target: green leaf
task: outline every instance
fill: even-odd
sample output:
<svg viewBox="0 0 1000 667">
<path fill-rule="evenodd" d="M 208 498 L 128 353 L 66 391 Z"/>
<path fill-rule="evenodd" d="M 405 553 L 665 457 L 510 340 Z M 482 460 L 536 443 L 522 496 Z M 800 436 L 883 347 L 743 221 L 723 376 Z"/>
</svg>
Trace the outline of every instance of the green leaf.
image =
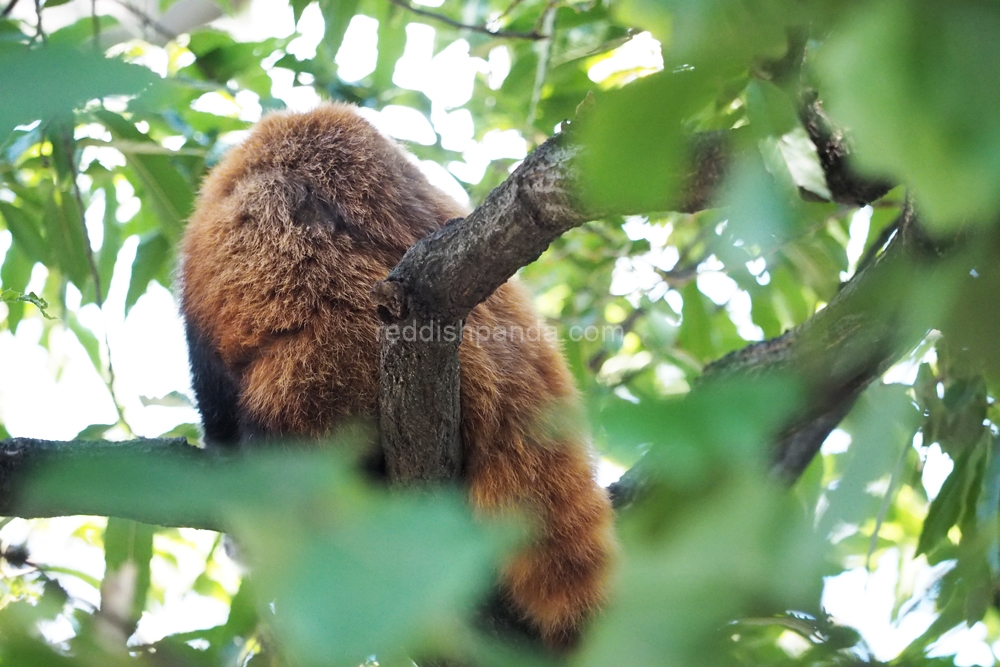
<svg viewBox="0 0 1000 667">
<path fill-rule="evenodd" d="M 82 214 L 73 196 L 67 193 L 56 190 L 45 206 L 43 222 L 45 229 L 45 237 L 55 263 L 78 288 L 85 289 L 91 277 L 86 245 L 88 241 L 84 233 L 84 223 Z"/>
<path fill-rule="evenodd" d="M 891 475 L 900 457 L 900 451 L 911 442 L 919 424 L 919 413 L 914 409 L 906 386 L 877 384 L 866 390 L 841 426 L 851 434 L 852 442 L 849 451 L 843 455 L 843 473 L 835 488 L 827 491 L 829 506 L 824 513 L 818 531 L 826 536 L 842 525 L 857 525 L 867 519 L 876 517 L 881 498 L 868 493 L 871 484 Z"/>
<path fill-rule="evenodd" d="M 677 340 L 679 345 L 689 352 L 700 361 L 704 362 L 716 357 L 716 352 L 709 311 L 715 305 L 698 290 L 696 281 L 690 281 L 681 291 L 683 298 L 682 320 Z"/>
<path fill-rule="evenodd" d="M 143 203 L 150 203 L 160 219 L 163 233 L 175 244 L 179 239 L 184 222 L 193 210 L 194 194 L 191 186 L 167 156 L 132 153 L 128 158 L 128 165 L 138 177 L 147 196 Z M 151 138 L 139 131 L 133 124 L 117 114 L 104 110 L 93 112 L 98 120 L 108 128 L 116 138 L 140 142 L 152 142 Z"/>
<path fill-rule="evenodd" d="M 261 66 L 261 61 L 286 44 L 290 39 L 268 39 L 258 42 L 239 42 L 225 32 L 203 29 L 191 35 L 188 48 L 196 57 L 196 61 L 191 65 L 183 69 L 179 74 L 198 79 L 206 79 L 226 86 L 233 78 L 243 87 L 255 92 L 262 98 L 267 98 L 271 91 L 271 80 Z"/>
<path fill-rule="evenodd" d="M 50 249 L 43 237 L 42 232 L 42 219 L 35 219 L 23 210 L 6 202 L 0 201 L 0 212 L 3 216 L 6 225 L 14 240 L 29 259 L 33 262 L 40 262 L 46 264 L 50 262 Z"/>
<path fill-rule="evenodd" d="M 0 290 L 21 293 L 27 288 L 33 267 L 33 262 L 27 258 L 26 254 L 22 251 L 18 242 L 14 240 L 7 252 L 0 270 Z M 17 327 L 23 317 L 25 302 L 18 300 L 5 301 L 8 310 L 6 320 L 8 328 L 12 333 L 16 333 Z"/>
<path fill-rule="evenodd" d="M 952 526 L 956 525 L 966 509 L 965 505 L 970 485 L 982 460 L 984 447 L 968 448 L 954 463 L 954 468 L 943 484 L 937 496 L 930 505 L 917 546 L 917 554 L 929 553 L 945 537 Z"/>
<path fill-rule="evenodd" d="M 801 608 L 819 596 L 820 544 L 811 534 L 792 498 L 758 481 L 743 477 L 720 486 L 701 500 L 700 507 L 688 512 L 688 521 L 675 525 L 669 540 L 656 545 L 637 544 L 635 538 L 626 542 L 627 557 L 617 578 L 616 603 L 609 606 L 590 635 L 576 664 L 588 667 L 605 667 L 619 664 L 624 654 L 630 667 L 661 667 L 668 664 L 701 667 L 736 664 L 727 658 L 732 645 L 732 632 L 719 632 L 735 619 L 752 613 L 770 617 L 790 608 Z"/>
<path fill-rule="evenodd" d="M 942 231 L 964 222 L 991 224 L 1000 205 L 1000 131 L 1000 86 L 1000 52 L 997 48 L 997 36 L 1000 32 L 1000 6 L 989 2 L 962 1 L 943 4 L 931 1 L 883 0 L 861 4 L 841 25 L 821 51 L 817 66 L 825 82 L 822 93 L 833 118 L 851 130 L 856 147 L 857 164 L 873 175 L 889 174 L 913 187 L 925 223 Z"/>
<path fill-rule="evenodd" d="M 304 10 L 313 0 L 290 0 L 290 2 L 293 12 L 294 19 L 296 24 L 298 23 Z"/>
<path fill-rule="evenodd" d="M 325 22 L 325 28 L 324 41 L 328 47 L 330 54 L 336 54 L 340 47 L 349 24 L 356 12 L 360 0 L 321 0 L 320 5 Z"/>
<path fill-rule="evenodd" d="M 89 100 L 110 95 L 135 95 L 160 78 L 146 68 L 107 58 L 92 49 L 80 50 L 58 45 L 29 50 L 25 48 L 0 51 L 0 90 L 4 91 L 0 99 L 0 141 L 17 125 L 71 111 Z"/>
<path fill-rule="evenodd" d="M 983 480 L 976 511 L 977 532 L 983 541 L 986 561 L 993 579 L 1000 577 L 1000 438 L 991 434 L 988 455 L 988 460 L 983 475 Z"/>
<path fill-rule="evenodd" d="M 619 446 L 642 448 L 653 444 L 644 461 L 658 477 L 678 486 L 686 487 L 699 483 L 712 466 L 755 467 L 762 464 L 766 441 L 792 412 L 799 401 L 794 383 L 782 378 L 773 377 L 740 384 L 714 383 L 680 399 L 668 400 L 647 400 L 636 404 L 618 398 L 602 409 L 597 420 L 603 427 L 609 440 Z"/>
<path fill-rule="evenodd" d="M 68 327 L 74 334 L 85 350 L 95 369 L 99 375 L 103 377 L 105 373 L 105 368 L 101 356 L 101 344 L 92 331 L 81 324 L 75 313 L 69 311 L 65 313 L 65 322 Z"/>
<path fill-rule="evenodd" d="M 138 621 L 144 609 L 150 584 L 150 561 L 153 555 L 153 538 L 156 532 L 155 527 L 133 521 L 111 517 L 108 521 L 104 534 L 106 575 L 120 571 L 121 567 L 130 561 L 136 568 L 136 574 L 132 610 L 132 620 Z"/>
<path fill-rule="evenodd" d="M 9 304 L 16 304 L 31 303 L 37 307 L 45 319 L 51 320 L 56 319 L 47 313 L 49 305 L 46 300 L 38 296 L 33 292 L 23 294 L 10 290 L 0 290 L 0 301 Z"/>
<path fill-rule="evenodd" d="M 93 49 L 94 21 L 93 16 L 87 16 L 48 35 L 47 41 L 51 45 L 70 47 L 75 47 L 83 49 Z M 97 17 L 101 32 L 114 28 L 118 23 L 116 19 L 111 16 L 104 15 Z"/>
<path fill-rule="evenodd" d="M 787 49 L 787 27 L 804 21 L 802 14 L 803 4 L 781 0 L 766 2 L 747 2 L 739 0 L 706 0 L 699 2 L 684 0 L 626 0 L 615 6 L 615 10 L 629 23 L 634 23 L 650 29 L 665 45 L 664 58 L 668 68 L 687 64 L 712 76 L 726 78 L 742 71 L 765 58 L 773 59 L 781 57 Z"/>
<path fill-rule="evenodd" d="M 121 224 L 116 219 L 118 205 L 115 187 L 109 185 L 103 189 L 105 197 L 105 207 L 103 219 L 103 240 L 95 259 L 100 280 L 101 294 L 102 300 L 107 298 L 113 275 L 116 262 L 124 241 Z"/>
<path fill-rule="evenodd" d="M 747 100 L 747 109 L 750 119 L 751 127 L 758 138 L 763 138 L 768 136 L 779 137 L 799 126 L 798 114 L 795 106 L 786 93 L 775 85 L 767 81 L 755 79 L 748 84 L 746 92 Z"/>
<path fill-rule="evenodd" d="M 754 282 L 748 291 L 752 300 L 752 307 L 751 314 L 753 323 L 762 329 L 766 338 L 776 337 L 783 333 L 782 323 L 777 314 L 770 291 Z"/>
<path fill-rule="evenodd" d="M 491 529 L 473 520 L 462 498 L 446 492 L 430 495 L 376 493 L 357 482 L 337 459 L 314 445 L 308 448 L 282 448 L 208 466 L 202 457 L 164 453 L 117 454 L 111 449 L 100 461 L 80 459 L 53 466 L 33 481 L 24 499 L 26 507 L 67 506 L 83 503 L 115 513 L 114 504 L 151 514 L 175 517 L 180 522 L 214 520 L 244 545 L 254 572 L 257 610 L 272 620 L 282 645 L 298 665 L 358 664 L 371 654 L 394 660 L 426 646 L 428 639 L 450 630 L 468 614 L 491 581 L 503 551 L 514 543 L 515 531 Z M 108 540 L 109 569 L 128 558 L 145 559 L 152 528 L 116 522 L 115 542 Z M 339 448 L 360 446 L 340 441 Z M 269 606 L 277 600 L 277 615 Z"/>
<path fill-rule="evenodd" d="M 774 290 L 775 307 L 781 318 L 784 329 L 792 328 L 806 320 L 811 314 L 811 308 L 803 294 L 803 287 L 788 268 L 787 266 L 779 266 L 770 271 L 771 280 Z"/>
<path fill-rule="evenodd" d="M 965 364 L 977 373 L 981 373 L 993 387 L 1000 385 L 1000 338 L 997 334 L 1000 329 L 1000 302 L 997 298 L 1000 288 L 1000 263 L 996 262 L 997 241 L 991 240 L 976 249 L 980 253 L 973 265 L 973 269 L 961 276 L 947 307 L 949 311 L 939 327 L 944 335 L 948 348 L 961 358 Z M 975 411 L 967 418 L 969 427 L 975 427 Z M 981 395 L 975 399 L 979 404 L 983 399 Z"/>
<path fill-rule="evenodd" d="M 750 247 L 766 248 L 775 246 L 776 240 L 788 237 L 793 223 L 786 200 L 757 152 L 753 151 L 740 156 L 735 162 L 723 190 L 722 203 L 730 216 L 726 231 L 737 239 L 742 239 Z"/>
<path fill-rule="evenodd" d="M 372 75 L 374 88 L 386 90 L 393 88 L 392 79 L 397 61 L 403 54 L 406 42 L 406 29 L 405 10 L 389 2 L 381 3 L 383 8 L 381 14 L 377 17 L 379 21 L 377 37 L 378 42 L 376 68 Z"/>
<path fill-rule="evenodd" d="M 104 438 L 108 430 L 115 427 L 117 424 L 91 424 L 83 429 L 75 436 L 74 440 L 99 440 Z"/>
<path fill-rule="evenodd" d="M 709 101 L 714 92 L 702 79 L 687 72 L 664 72 L 641 80 L 623 89 L 599 95 L 594 106 L 578 121 L 582 140 L 588 148 L 582 157 L 582 191 L 590 204 L 600 210 L 606 209 L 627 212 L 666 209 L 676 194 L 688 152 L 682 121 Z"/>
<path fill-rule="evenodd" d="M 231 637 L 240 636 L 247 637 L 251 635 L 258 622 L 258 616 L 256 606 L 256 596 L 253 590 L 252 580 L 250 576 L 244 576 L 239 589 L 232 599 L 229 614 L 225 626 L 226 633 Z"/>
<path fill-rule="evenodd" d="M 401 647 L 420 645 L 435 628 L 447 627 L 468 612 L 489 581 L 491 568 L 495 567 L 499 540 L 474 525 L 453 498 L 445 502 L 410 498 L 392 502 L 378 502 L 341 518 L 328 529 L 316 532 L 314 527 L 270 513 L 261 520 L 247 517 L 243 533 L 258 565 L 256 583 L 265 594 L 279 595 L 288 604 L 275 620 L 277 628 L 294 655 L 307 665 L 357 664 L 373 653 L 391 660 L 402 658 Z M 295 567 L 289 567 L 287 546 L 295 547 Z"/>
<path fill-rule="evenodd" d="M 162 273 L 172 257 L 173 245 L 161 234 L 152 234 L 141 239 L 133 262 L 131 278 L 125 302 L 126 313 L 127 314 L 146 290 L 150 281 L 157 277 Z"/>
</svg>

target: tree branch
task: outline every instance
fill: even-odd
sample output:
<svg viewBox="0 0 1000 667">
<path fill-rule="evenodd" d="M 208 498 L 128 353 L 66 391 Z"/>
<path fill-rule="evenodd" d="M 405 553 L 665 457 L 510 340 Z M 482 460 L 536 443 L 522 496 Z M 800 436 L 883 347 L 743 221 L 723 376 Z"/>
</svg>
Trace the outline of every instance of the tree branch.
<svg viewBox="0 0 1000 667">
<path fill-rule="evenodd" d="M 0 12 L 0 19 L 5 18 L 10 14 L 17 4 L 19 0 L 10 0 L 6 7 Z"/>
<path fill-rule="evenodd" d="M 128 502 L 129 495 L 109 487 L 107 494 L 92 499 L 93 503 L 68 507 L 25 492 L 25 483 L 30 483 L 34 473 L 49 463 L 72 461 L 97 461 L 126 453 L 175 460 L 178 455 L 191 457 L 208 465 L 216 464 L 218 459 L 209 452 L 189 445 L 184 438 L 154 439 L 141 439 L 119 442 L 79 440 L 69 441 L 50 441 L 27 438 L 13 438 L 0 441 L 0 515 L 29 518 L 81 515 L 111 516 L 129 519 L 155 525 L 192 527 L 219 530 L 220 526 L 206 524 L 201 514 L 181 517 L 174 512 L 163 514 L 144 508 L 138 509 Z"/>
<path fill-rule="evenodd" d="M 537 259 L 549 244 L 569 229 L 609 213 L 591 208 L 576 194 L 580 192 L 578 163 L 585 148 L 574 142 L 572 129 L 543 142 L 468 218 L 450 221 L 445 227 L 415 244 L 388 276 L 372 290 L 386 331 L 398 332 L 381 338 L 380 431 L 390 477 L 396 482 L 439 481 L 455 478 L 461 469 L 458 338 L 427 340 L 413 334 L 407 341 L 398 331 L 426 331 L 431 335 L 460 327 L 467 314 L 522 267 Z M 691 160 L 678 195 L 660 206 L 665 210 L 697 211 L 710 206 L 728 169 L 730 136 L 726 131 L 696 135 L 691 142 Z M 871 201 L 889 188 L 850 175 L 842 136 L 819 123 L 818 103 L 814 99 L 808 117 L 813 119 L 819 154 L 829 156 L 824 166 L 836 170 L 829 186 L 836 200 Z M 769 343 L 777 348 L 788 345 L 790 335 Z M 846 407 L 836 406 L 844 412 L 854 402 L 854 393 Z M 621 215 L 635 211 L 613 211 Z"/>
<path fill-rule="evenodd" d="M 803 324 L 777 338 L 752 344 L 707 366 L 693 393 L 719 380 L 753 380 L 772 374 L 790 375 L 803 381 L 805 407 L 789 420 L 771 447 L 771 475 L 788 484 L 793 483 L 810 463 L 829 434 L 849 412 L 861 392 L 922 339 L 933 324 L 929 313 L 913 307 L 944 264 L 941 250 L 929 241 L 917 224 L 909 201 L 897 223 L 898 231 L 883 252 L 875 257 L 841 288 L 830 304 Z M 642 495 L 647 476 L 641 461 L 610 488 L 616 507 L 623 507 Z"/>
<path fill-rule="evenodd" d="M 876 200 L 888 192 L 894 185 L 888 181 L 880 179 L 868 179 L 860 176 L 852 169 L 850 146 L 843 133 L 832 125 L 822 108 L 822 104 L 815 91 L 806 91 L 800 111 L 800 119 L 807 133 L 815 146 L 833 201 L 852 206 L 863 206 Z"/>
<path fill-rule="evenodd" d="M 426 17 L 453 27 L 474 32 L 486 34 L 498 38 L 510 38 L 537 41 L 550 37 L 537 31 L 525 32 L 494 30 L 484 26 L 465 24 L 439 13 L 415 7 L 404 0 L 388 0 L 393 4 L 420 16 Z"/>
</svg>

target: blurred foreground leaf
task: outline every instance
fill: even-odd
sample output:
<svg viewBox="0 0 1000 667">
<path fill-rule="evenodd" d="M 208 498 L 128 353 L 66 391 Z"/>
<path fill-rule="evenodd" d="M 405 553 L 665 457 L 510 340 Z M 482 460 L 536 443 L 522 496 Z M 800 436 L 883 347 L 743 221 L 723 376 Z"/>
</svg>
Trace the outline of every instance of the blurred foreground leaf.
<svg viewBox="0 0 1000 667">
<path fill-rule="evenodd" d="M 913 186 L 928 225 L 943 230 L 969 220 L 980 223 L 991 222 L 1000 207 L 1000 88 L 995 84 L 1000 78 L 1000 8 L 995 3 L 972 0 L 944 4 L 931 1 L 885 0 L 861 4 L 823 48 L 818 67 L 826 83 L 824 94 L 833 117 L 851 129 L 857 148 L 858 163 L 875 175 L 890 174 Z"/>
<path fill-rule="evenodd" d="M 726 664 L 731 642 L 724 626 L 742 615 L 771 615 L 793 608 L 817 609 L 825 549 L 791 495 L 765 477 L 766 443 L 798 404 L 795 384 L 775 378 L 755 382 L 704 387 L 685 400 L 663 403 L 617 404 L 602 414 L 604 425 L 612 438 L 650 445 L 644 464 L 651 479 L 649 494 L 623 514 L 620 531 L 623 547 L 623 566 L 614 601 L 585 653 L 583 665 L 625 664 L 637 666 Z"/>
<path fill-rule="evenodd" d="M 502 552 L 513 545 L 518 531 L 493 529 L 473 520 L 462 497 L 445 491 L 432 496 L 374 491 L 354 477 L 340 459 L 325 451 L 291 448 L 209 465 L 190 456 L 109 455 L 101 459 L 62 464 L 44 472 L 32 486 L 27 502 L 61 505 L 112 498 L 120 505 L 160 515 L 218 522 L 243 546 L 254 574 L 258 610 L 263 618 L 272 617 L 283 649 L 297 665 L 357 665 L 373 654 L 381 659 L 409 655 L 446 634 L 467 618 L 493 578 Z M 114 551 L 120 561 L 124 546 Z M 109 503 L 106 508 L 112 516 L 115 508 Z"/>
<path fill-rule="evenodd" d="M 44 48 L 29 49 L 25 48 L 0 51 L 0 142 L 7 136 L 15 126 L 73 110 L 89 100 L 112 95 L 135 95 L 160 78 L 147 68 L 104 57 L 93 50 L 80 50 L 64 46 L 51 46 Z"/>
</svg>

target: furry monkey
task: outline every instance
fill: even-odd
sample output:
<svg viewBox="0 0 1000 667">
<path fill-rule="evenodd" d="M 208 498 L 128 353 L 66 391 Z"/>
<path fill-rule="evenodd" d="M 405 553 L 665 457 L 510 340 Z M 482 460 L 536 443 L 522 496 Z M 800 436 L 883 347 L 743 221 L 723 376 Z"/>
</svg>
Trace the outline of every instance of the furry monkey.
<svg viewBox="0 0 1000 667">
<path fill-rule="evenodd" d="M 382 135 L 347 104 L 325 104 L 308 113 L 272 113 L 259 122 L 244 143 L 230 150 L 205 180 L 182 245 L 181 302 L 188 337 L 193 384 L 208 443 L 232 446 L 255 437 L 323 437 L 349 417 L 377 417 L 379 319 L 370 293 L 416 241 L 467 211 L 425 179 L 404 149 Z M 459 347 L 464 479 L 472 506 L 482 514 L 523 507 L 538 523 L 534 541 L 502 567 L 499 585 L 508 603 L 554 648 L 572 645 L 584 620 L 602 603 L 613 548 L 612 515 L 607 493 L 596 484 L 589 445 L 579 434 L 568 435 L 544 426 L 546 411 L 577 401 L 572 379 L 558 350 L 540 337 L 492 336 L 472 342 L 467 337 Z M 515 280 L 505 284 L 469 314 L 465 327 L 527 331 L 540 325 L 527 293 Z"/>
</svg>

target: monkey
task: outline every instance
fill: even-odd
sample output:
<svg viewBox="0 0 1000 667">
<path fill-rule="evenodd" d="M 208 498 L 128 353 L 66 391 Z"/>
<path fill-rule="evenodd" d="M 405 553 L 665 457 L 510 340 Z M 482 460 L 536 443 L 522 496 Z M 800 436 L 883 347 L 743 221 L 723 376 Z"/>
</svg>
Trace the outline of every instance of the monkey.
<svg viewBox="0 0 1000 667">
<path fill-rule="evenodd" d="M 379 317 L 370 289 L 387 275 L 412 244 L 468 211 L 428 181 L 404 148 L 381 133 L 348 104 L 326 102 L 310 112 L 272 112 L 259 121 L 242 143 L 230 149 L 205 178 L 182 240 L 179 274 L 180 307 L 185 323 L 193 385 L 207 444 L 232 447 L 261 438 L 323 438 L 351 418 L 377 418 Z M 533 541 L 503 564 L 498 579 L 503 600 L 551 649 L 566 650 L 577 643 L 582 626 L 603 605 L 615 547 L 609 495 L 597 484 L 588 440 L 581 433 L 545 426 L 546 413 L 579 401 L 571 374 L 557 347 L 540 337 L 491 336 L 459 344 L 463 483 L 474 511 L 485 516 L 519 508 L 538 524 Z M 465 331 L 527 330 L 540 324 L 526 289 L 512 278 L 469 314 Z"/>
</svg>

